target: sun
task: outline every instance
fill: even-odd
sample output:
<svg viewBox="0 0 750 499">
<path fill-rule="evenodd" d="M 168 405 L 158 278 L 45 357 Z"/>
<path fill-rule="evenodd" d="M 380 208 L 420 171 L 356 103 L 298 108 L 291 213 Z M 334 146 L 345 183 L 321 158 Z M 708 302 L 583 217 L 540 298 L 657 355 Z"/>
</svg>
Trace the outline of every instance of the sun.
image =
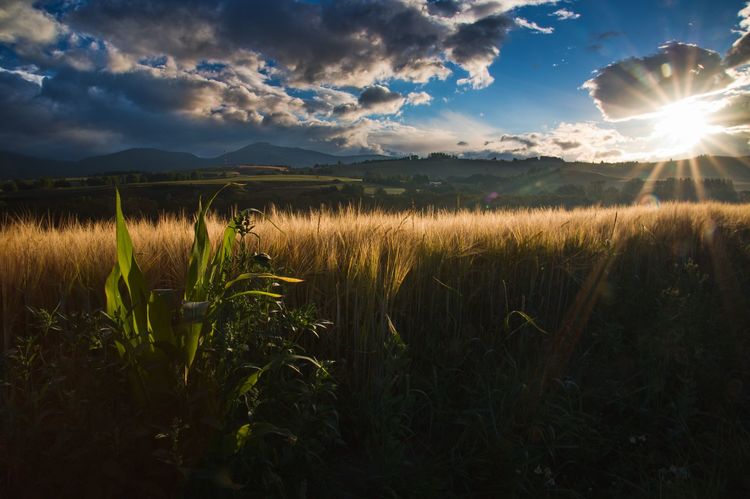
<svg viewBox="0 0 750 499">
<path fill-rule="evenodd" d="M 654 127 L 656 136 L 667 142 L 669 146 L 687 150 L 697 145 L 706 137 L 715 131 L 709 120 L 709 111 L 694 102 L 681 102 L 664 107 L 658 114 Z"/>
</svg>

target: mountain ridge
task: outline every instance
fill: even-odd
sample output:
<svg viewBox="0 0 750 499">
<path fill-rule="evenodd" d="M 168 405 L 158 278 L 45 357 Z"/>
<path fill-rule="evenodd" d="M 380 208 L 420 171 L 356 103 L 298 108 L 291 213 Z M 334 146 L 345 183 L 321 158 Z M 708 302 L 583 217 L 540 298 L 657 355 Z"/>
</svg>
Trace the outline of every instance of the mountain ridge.
<svg viewBox="0 0 750 499">
<path fill-rule="evenodd" d="M 388 159 L 388 156 L 376 155 L 348 155 L 340 156 L 302 148 L 278 146 L 265 142 L 256 142 L 231 152 L 217 156 L 204 158 L 188 152 L 174 151 L 143 147 L 126 149 L 106 154 L 92 156 L 73 161 L 39 157 L 8 151 L 0 151 L 0 178 L 10 179 L 31 178 L 50 176 L 74 176 L 126 171 L 160 172 L 224 166 L 235 166 L 248 164 L 282 166 L 297 168 L 311 167 L 317 164 L 349 164 L 367 160 Z"/>
</svg>

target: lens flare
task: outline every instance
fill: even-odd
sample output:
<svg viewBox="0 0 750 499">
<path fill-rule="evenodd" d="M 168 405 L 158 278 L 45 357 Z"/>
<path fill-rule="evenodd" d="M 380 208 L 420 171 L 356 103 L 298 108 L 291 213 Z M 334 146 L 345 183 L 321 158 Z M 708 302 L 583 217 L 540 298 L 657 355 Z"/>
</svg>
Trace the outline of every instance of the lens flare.
<svg viewBox="0 0 750 499">
<path fill-rule="evenodd" d="M 710 111 L 694 102 L 687 101 L 678 103 L 665 107 L 659 114 L 654 126 L 656 135 L 670 147 L 687 151 L 700 143 L 704 138 L 717 131 L 715 126 L 710 125 L 709 120 Z"/>
</svg>

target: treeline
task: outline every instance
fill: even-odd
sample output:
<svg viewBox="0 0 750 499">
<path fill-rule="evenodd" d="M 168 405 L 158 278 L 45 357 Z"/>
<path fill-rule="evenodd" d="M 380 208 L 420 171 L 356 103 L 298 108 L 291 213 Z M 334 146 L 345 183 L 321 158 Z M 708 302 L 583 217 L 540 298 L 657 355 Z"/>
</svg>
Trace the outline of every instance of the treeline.
<svg viewBox="0 0 750 499">
<path fill-rule="evenodd" d="M 580 198 L 588 203 L 601 203 L 606 205 L 625 204 L 636 202 L 646 196 L 650 196 L 660 201 L 671 201 L 694 202 L 706 200 L 719 201 L 732 203 L 737 202 L 747 202 L 750 198 L 750 192 L 737 193 L 731 179 L 704 179 L 697 181 L 691 178 L 672 178 L 651 182 L 647 185 L 643 180 L 636 178 L 627 181 L 620 190 L 613 186 L 606 186 L 605 182 L 601 181 L 590 182 L 587 186 L 568 184 L 559 187 L 553 192 L 559 195 Z"/>
<path fill-rule="evenodd" d="M 109 186 L 143 183 L 197 180 L 207 178 L 228 177 L 228 171 L 217 170 L 209 173 L 201 171 L 145 173 L 146 172 L 127 172 L 76 178 L 56 178 L 44 177 L 32 180 L 14 179 L 3 182 L 1 187 L 4 192 L 13 192 L 29 190 L 78 187 Z"/>
</svg>

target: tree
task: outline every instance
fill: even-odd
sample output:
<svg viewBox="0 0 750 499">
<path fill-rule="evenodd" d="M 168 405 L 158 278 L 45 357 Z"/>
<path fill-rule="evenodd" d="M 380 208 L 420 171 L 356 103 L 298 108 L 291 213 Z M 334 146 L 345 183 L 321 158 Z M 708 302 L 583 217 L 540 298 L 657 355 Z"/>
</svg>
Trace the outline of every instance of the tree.
<svg viewBox="0 0 750 499">
<path fill-rule="evenodd" d="M 636 201 L 639 195 L 643 192 L 644 188 L 645 182 L 639 178 L 633 178 L 625 182 L 621 190 L 621 195 L 623 203 L 632 203 Z"/>
</svg>

